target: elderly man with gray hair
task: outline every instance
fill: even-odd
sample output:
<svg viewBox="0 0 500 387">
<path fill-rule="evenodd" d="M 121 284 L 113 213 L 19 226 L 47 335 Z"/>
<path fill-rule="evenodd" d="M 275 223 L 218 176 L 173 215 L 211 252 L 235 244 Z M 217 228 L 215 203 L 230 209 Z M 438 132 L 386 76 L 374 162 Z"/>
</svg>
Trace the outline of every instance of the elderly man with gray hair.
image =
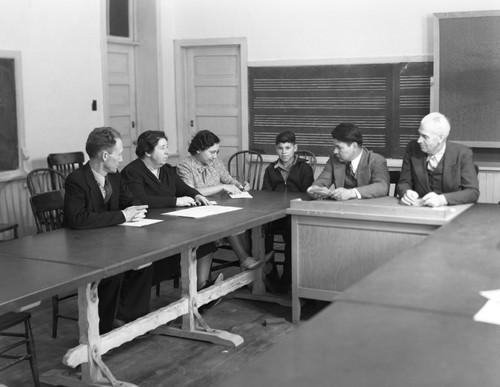
<svg viewBox="0 0 500 387">
<path fill-rule="evenodd" d="M 471 203 L 477 202 L 479 195 L 479 188 L 472 150 L 463 145 L 447 141 L 450 130 L 449 120 L 441 113 L 433 112 L 423 118 L 418 131 L 420 138 L 409 142 L 403 160 L 401 175 L 397 187 L 398 195 L 401 199 L 401 204 L 413 206 L 428 206 L 433 207 Z"/>
</svg>

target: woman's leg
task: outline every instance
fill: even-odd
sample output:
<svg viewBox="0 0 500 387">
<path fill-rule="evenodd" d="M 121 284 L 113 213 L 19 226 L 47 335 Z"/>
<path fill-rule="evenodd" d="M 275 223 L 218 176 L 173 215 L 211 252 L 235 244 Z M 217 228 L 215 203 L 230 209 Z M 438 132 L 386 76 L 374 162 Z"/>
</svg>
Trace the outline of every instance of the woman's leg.
<svg viewBox="0 0 500 387">
<path fill-rule="evenodd" d="M 240 262 L 240 266 L 242 270 L 252 270 L 257 268 L 261 265 L 261 261 L 252 257 L 248 252 L 250 249 L 250 242 L 246 232 L 245 233 L 234 235 L 228 236 L 227 238 L 233 250 L 238 257 Z"/>
<path fill-rule="evenodd" d="M 197 259 L 197 289 L 199 290 L 203 288 L 207 284 L 210 273 L 213 255 L 212 253 L 204 256 Z"/>
<path fill-rule="evenodd" d="M 223 281 L 223 274 L 220 272 L 215 281 L 209 281 L 209 277 L 210 273 L 213 256 L 213 252 L 209 254 L 204 256 L 197 259 L 197 289 L 200 290 L 207 287 L 220 282 Z M 210 309 L 217 305 L 221 300 L 221 298 L 219 298 L 199 307 L 198 310 L 200 313 L 204 313 L 208 309 Z"/>
</svg>

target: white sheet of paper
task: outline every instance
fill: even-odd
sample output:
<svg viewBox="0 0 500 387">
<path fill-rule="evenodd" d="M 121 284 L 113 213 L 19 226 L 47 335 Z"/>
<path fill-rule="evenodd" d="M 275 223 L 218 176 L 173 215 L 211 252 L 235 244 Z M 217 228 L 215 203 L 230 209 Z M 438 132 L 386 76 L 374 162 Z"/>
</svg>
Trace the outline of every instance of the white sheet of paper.
<svg viewBox="0 0 500 387">
<path fill-rule="evenodd" d="M 242 192 L 238 194 L 233 194 L 229 193 L 229 196 L 232 198 L 254 198 L 248 193 L 250 192 Z"/>
<path fill-rule="evenodd" d="M 200 218 L 204 217 L 233 211 L 242 209 L 241 207 L 221 206 L 215 205 L 210 206 L 201 206 L 193 207 L 177 211 L 170 212 L 166 213 L 162 213 L 162 215 L 175 216 L 194 218 Z"/>
<path fill-rule="evenodd" d="M 500 303 L 496 301 L 489 300 L 473 317 L 474 321 L 476 321 L 493 324 L 500 325 Z"/>
<path fill-rule="evenodd" d="M 494 301 L 500 302 L 500 289 L 496 289 L 494 290 L 481 291 L 480 294 L 480 295 L 490 300 L 496 300 Z"/>
<path fill-rule="evenodd" d="M 153 219 L 140 219 L 140 220 L 132 222 L 125 222 L 121 224 L 118 225 L 122 226 L 139 227 L 149 226 L 147 225 L 149 225 L 160 222 L 163 222 L 163 220 Z"/>
</svg>

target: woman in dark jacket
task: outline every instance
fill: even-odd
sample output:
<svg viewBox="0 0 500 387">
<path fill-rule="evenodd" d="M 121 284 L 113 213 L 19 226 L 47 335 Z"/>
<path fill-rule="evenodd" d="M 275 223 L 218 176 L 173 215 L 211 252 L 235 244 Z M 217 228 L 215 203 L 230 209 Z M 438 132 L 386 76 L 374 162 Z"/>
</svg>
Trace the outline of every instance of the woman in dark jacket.
<svg viewBox="0 0 500 387">
<path fill-rule="evenodd" d="M 144 131 L 137 140 L 136 154 L 138 158 L 127 165 L 121 172 L 123 181 L 136 198 L 143 204 L 147 204 L 151 208 L 182 207 L 194 206 L 198 204 L 209 205 L 209 201 L 195 189 L 185 184 L 175 171 L 175 167 L 167 164 L 168 156 L 168 139 L 163 131 Z M 209 285 L 208 280 L 212 259 L 212 254 L 217 248 L 213 242 L 199 247 L 197 251 L 197 285 L 199 289 Z M 162 273 L 170 269 L 179 270 L 179 255 L 155 262 L 155 276 L 163 278 Z"/>
</svg>

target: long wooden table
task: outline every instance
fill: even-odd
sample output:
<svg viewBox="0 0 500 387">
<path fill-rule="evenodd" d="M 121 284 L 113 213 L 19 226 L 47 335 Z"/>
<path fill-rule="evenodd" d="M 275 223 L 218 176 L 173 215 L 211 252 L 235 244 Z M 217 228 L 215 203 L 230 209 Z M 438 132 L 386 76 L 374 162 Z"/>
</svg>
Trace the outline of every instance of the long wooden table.
<svg viewBox="0 0 500 387">
<path fill-rule="evenodd" d="M 284 387 L 302 387 L 306 386 L 323 387 L 339 386 L 344 387 L 469 387 L 473 386 L 498 387 L 500 378 L 500 348 L 498 341 L 500 327 L 476 322 L 466 318 L 372 305 L 354 304 L 338 301 L 286 336 L 269 350 L 221 383 L 219 387 L 259 387 L 263 386 Z"/>
<path fill-rule="evenodd" d="M 327 201 L 292 201 L 288 214 L 292 215 L 292 320 L 297 323 L 300 318 L 300 298 L 333 301 L 346 289 L 409 247 L 415 245 L 437 229 L 455 217 L 471 205 L 465 205 L 435 209 L 403 206 L 393 196 L 380 198 L 345 202 Z"/>
<path fill-rule="evenodd" d="M 286 337 L 269 351 L 223 383 L 221 387 L 238 386 L 244 387 L 268 385 L 275 386 L 349 386 L 366 387 L 433 386 L 466 387 L 476 385 L 486 387 L 499 386 L 500 374 L 500 326 L 472 321 L 472 316 L 487 302 L 478 291 L 500 288 L 500 235 L 499 231 L 500 205 L 476 204 L 416 245 L 412 246 L 343 292 L 332 305 Z"/>
<path fill-rule="evenodd" d="M 215 198 L 221 204 L 243 208 L 234 212 L 197 219 L 161 215 L 164 211 L 156 210 L 150 211 L 147 218 L 160 219 L 164 221 L 143 228 L 123 227 L 118 226 L 100 229 L 84 230 L 63 229 L 7 242 L 0 245 L 0 256 L 81 268 L 93 274 L 84 279 L 77 272 L 73 284 L 79 287 L 79 311 L 80 345 L 68 351 L 62 362 L 71 367 L 82 365 L 81 380 L 67 373 L 53 372 L 41 376 L 45 383 L 63 385 L 113 385 L 117 382 L 100 357 L 109 350 L 183 315 L 182 329 L 163 327 L 162 332 L 177 336 L 236 346 L 244 341 L 240 336 L 208 327 L 197 311 L 198 307 L 253 282 L 253 293 L 262 295 L 266 292 L 262 282 L 261 270 L 242 272 L 219 284 L 197 292 L 196 287 L 196 249 L 199 245 L 252 228 L 252 252 L 255 257 L 264 257 L 264 247 L 262 225 L 285 216 L 285 211 L 291 199 L 298 196 L 274 192 L 252 191 L 253 199 L 230 199 L 224 194 Z M 100 279 L 176 254 L 181 253 L 182 289 L 181 299 L 163 308 L 101 336 L 98 329 L 97 286 Z M 24 285 L 18 282 L 18 291 L 23 293 Z M 53 295 L 48 291 L 39 294 L 45 296 Z M 5 307 L 16 304 L 7 302 Z M 0 289 L 1 294 L 4 287 L 2 282 Z M 71 280 L 66 285 L 71 286 Z"/>
</svg>

